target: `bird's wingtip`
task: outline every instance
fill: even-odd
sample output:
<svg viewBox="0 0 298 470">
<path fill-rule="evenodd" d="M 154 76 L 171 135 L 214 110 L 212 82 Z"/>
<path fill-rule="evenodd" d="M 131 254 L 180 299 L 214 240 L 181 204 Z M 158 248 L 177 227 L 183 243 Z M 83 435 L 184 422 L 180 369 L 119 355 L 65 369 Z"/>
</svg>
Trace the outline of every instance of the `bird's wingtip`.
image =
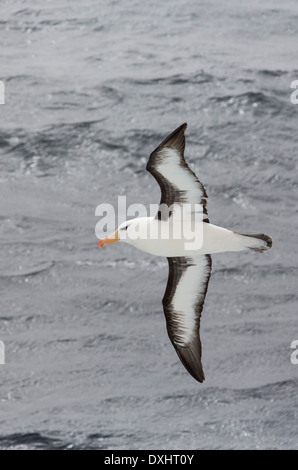
<svg viewBox="0 0 298 470">
<path fill-rule="evenodd" d="M 177 354 L 184 366 L 190 374 L 194 379 L 201 383 L 205 380 L 205 377 L 201 361 L 201 352 L 196 348 L 190 347 L 187 348 L 183 347 L 175 347 Z"/>
<path fill-rule="evenodd" d="M 184 152 L 185 142 L 185 136 L 184 138 L 185 131 L 187 127 L 187 123 L 184 123 L 177 128 L 162 141 L 157 148 L 153 153 L 157 150 L 159 150 L 165 147 L 173 147 L 177 149 L 179 151 L 183 153 Z"/>
</svg>

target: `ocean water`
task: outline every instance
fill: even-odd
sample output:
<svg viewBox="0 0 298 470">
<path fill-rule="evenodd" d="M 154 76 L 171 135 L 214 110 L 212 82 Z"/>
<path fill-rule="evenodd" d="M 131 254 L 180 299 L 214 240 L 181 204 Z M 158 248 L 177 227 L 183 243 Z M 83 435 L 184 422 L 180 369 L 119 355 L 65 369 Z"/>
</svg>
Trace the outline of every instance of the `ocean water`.
<svg viewBox="0 0 298 470">
<path fill-rule="evenodd" d="M 296 0 L 239 2 L 235 1 L 138 1 L 2 0 L 1 5 L 0 35 L 1 53 L 0 79 L 5 82 L 5 105 L 0 105 L 0 338 L 5 344 L 6 365 L 0 365 L 0 449 L 298 449 L 298 365 L 291 364 L 291 342 L 298 339 L 297 302 L 297 129 L 298 105 L 291 104 L 291 82 L 298 79 L 297 46 L 298 6 Z M 120 243 L 99 251 L 94 231 L 96 222 L 95 207 L 102 202 L 116 205 L 118 195 L 126 195 L 128 203 L 150 204 L 159 202 L 159 187 L 145 168 L 148 156 L 162 139 L 183 122 L 187 122 L 186 159 L 206 187 L 210 222 L 235 230 L 266 232 L 274 238 L 274 248 L 266 253 L 228 253 L 213 256 L 213 271 L 200 325 L 206 381 L 200 385 L 185 371 L 167 337 L 161 302 L 167 279 L 167 261 L 146 254 Z"/>
</svg>

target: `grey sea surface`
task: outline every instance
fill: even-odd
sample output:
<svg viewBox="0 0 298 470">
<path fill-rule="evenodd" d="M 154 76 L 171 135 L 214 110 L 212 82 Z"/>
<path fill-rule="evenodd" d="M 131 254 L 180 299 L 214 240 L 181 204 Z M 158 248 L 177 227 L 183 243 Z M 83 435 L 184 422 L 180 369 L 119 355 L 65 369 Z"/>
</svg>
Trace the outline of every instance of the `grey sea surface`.
<svg viewBox="0 0 298 470">
<path fill-rule="evenodd" d="M 0 78 L 5 84 L 5 105 L 0 105 L 0 293 L 0 338 L 5 344 L 6 365 L 0 365 L 0 449 L 298 449 L 298 365 L 291 364 L 291 342 L 298 339 L 297 304 L 297 185 L 298 105 L 291 103 L 291 82 L 298 79 L 297 46 L 298 3 L 293 0 L 277 1 L 158 1 L 46 0 L 2 0 L 0 24 L 1 61 Z M 145 168 L 148 156 L 164 137 L 182 123 L 187 122 L 186 159 L 206 187 L 210 222 L 233 230 L 266 232 L 274 238 L 274 248 L 266 253 L 226 253 L 213 256 L 213 271 L 200 325 L 206 381 L 200 385 L 186 372 L 169 341 L 161 303 L 167 279 L 167 261 L 118 242 L 100 251 L 97 246 L 95 208 L 102 203 L 117 205 L 118 195 L 127 195 L 127 203 L 159 203 L 159 187 Z"/>
</svg>

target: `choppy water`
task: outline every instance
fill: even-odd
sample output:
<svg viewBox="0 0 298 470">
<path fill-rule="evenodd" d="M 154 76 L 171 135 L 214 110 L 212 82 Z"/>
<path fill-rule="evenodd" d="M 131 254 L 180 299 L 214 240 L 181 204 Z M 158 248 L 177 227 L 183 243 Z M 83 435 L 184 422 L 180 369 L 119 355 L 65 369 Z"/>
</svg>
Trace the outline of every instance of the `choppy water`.
<svg viewBox="0 0 298 470">
<path fill-rule="evenodd" d="M 219 449 L 298 448 L 298 366 L 290 363 L 291 342 L 298 338 L 297 315 L 297 105 L 290 104 L 291 82 L 298 78 L 297 47 L 298 6 L 296 0 L 252 2 L 188 1 L 106 2 L 95 0 L 2 1 L 0 22 L 1 78 L 6 84 L 6 104 L 0 106 L 1 261 L 0 268 L 0 338 L 6 344 L 6 365 L 0 366 L 0 448 Z M 262 231 L 274 236 L 274 249 L 261 256 L 252 252 L 213 256 L 213 273 L 202 319 L 203 361 L 207 381 L 200 386 L 183 368 L 167 338 L 161 303 L 167 277 L 167 262 L 118 243 L 100 252 L 94 234 L 96 205 L 105 201 L 116 205 L 118 195 L 128 195 L 128 202 L 157 203 L 160 195 L 154 179 L 144 169 L 149 154 L 168 133 L 187 120 L 188 124 L 186 157 L 208 190 L 210 222 L 237 230 Z"/>
</svg>

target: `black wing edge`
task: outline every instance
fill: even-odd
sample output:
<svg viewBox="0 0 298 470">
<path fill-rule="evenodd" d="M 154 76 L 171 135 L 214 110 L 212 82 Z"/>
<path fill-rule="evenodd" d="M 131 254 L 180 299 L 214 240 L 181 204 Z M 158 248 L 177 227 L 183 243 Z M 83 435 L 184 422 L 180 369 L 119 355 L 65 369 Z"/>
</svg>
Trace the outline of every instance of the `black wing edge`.
<svg viewBox="0 0 298 470">
<path fill-rule="evenodd" d="M 179 188 L 177 188 L 172 185 L 158 172 L 156 167 L 162 157 L 160 157 L 159 152 L 163 147 L 171 147 L 178 151 L 180 158 L 180 165 L 194 177 L 198 184 L 202 194 L 200 203 L 203 207 L 203 211 L 206 217 L 203 221 L 209 223 L 207 208 L 207 199 L 208 197 L 204 185 L 198 179 L 194 172 L 190 169 L 184 158 L 185 142 L 185 131 L 187 127 L 187 123 L 184 123 L 175 130 L 163 140 L 155 150 L 151 153 L 147 164 L 146 169 L 155 179 L 161 188 L 161 196 L 160 205 L 166 204 L 166 205 L 170 206 L 177 200 L 179 200 Z M 156 218 L 163 218 L 159 211 Z"/>
<path fill-rule="evenodd" d="M 207 271 L 204 289 L 198 297 L 195 307 L 196 312 L 197 334 L 191 343 L 186 347 L 181 347 L 174 342 L 175 339 L 172 327 L 172 319 L 173 312 L 171 308 L 171 303 L 174 296 L 177 284 L 178 284 L 183 273 L 191 263 L 187 258 L 182 257 L 168 258 L 169 268 L 169 273 L 167 285 L 163 300 L 163 306 L 166 319 L 167 329 L 168 335 L 180 360 L 186 369 L 194 379 L 201 383 L 205 380 L 205 377 L 201 360 L 202 354 L 202 347 L 200 337 L 200 320 L 205 298 L 208 288 L 212 267 L 212 259 L 210 255 L 204 255 L 207 261 Z"/>
<path fill-rule="evenodd" d="M 201 360 L 202 352 L 202 348 L 200 339 L 197 339 L 190 347 L 186 348 L 179 347 L 175 346 L 175 349 L 179 358 L 186 369 L 194 379 L 201 383 L 205 380 L 205 377 Z"/>
<path fill-rule="evenodd" d="M 175 130 L 162 141 L 159 145 L 151 154 L 147 163 L 146 170 L 151 173 L 155 166 L 156 161 L 155 160 L 156 155 L 162 148 L 167 147 L 172 147 L 176 149 L 180 154 L 182 159 L 184 160 L 185 140 L 185 131 L 187 127 L 187 123 L 184 123 Z"/>
</svg>

